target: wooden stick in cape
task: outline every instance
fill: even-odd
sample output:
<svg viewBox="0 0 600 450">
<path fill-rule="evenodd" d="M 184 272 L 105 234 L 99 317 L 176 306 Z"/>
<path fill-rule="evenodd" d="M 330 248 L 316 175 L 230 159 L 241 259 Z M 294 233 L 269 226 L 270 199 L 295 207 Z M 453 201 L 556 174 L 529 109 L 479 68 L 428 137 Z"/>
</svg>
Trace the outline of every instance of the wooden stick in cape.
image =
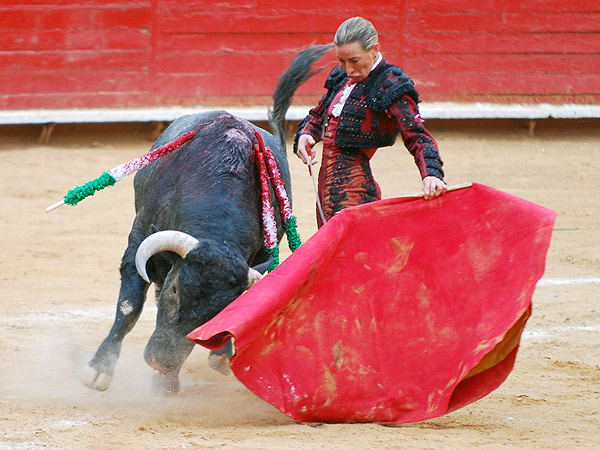
<svg viewBox="0 0 600 450">
<path fill-rule="evenodd" d="M 450 186 L 447 188 L 447 192 L 448 192 L 465 188 L 468 188 L 472 186 L 472 183 L 468 182 L 470 183 L 466 183 Z M 412 197 L 416 198 L 423 197 L 425 193 L 422 192 L 409 195 L 403 196 L 404 197 Z"/>
<path fill-rule="evenodd" d="M 113 185 L 124 177 L 129 175 L 146 166 L 152 162 L 176 149 L 195 136 L 195 131 L 190 131 L 180 136 L 171 142 L 155 149 L 140 157 L 115 167 L 107 172 L 102 173 L 99 177 L 69 191 L 62 200 L 46 208 L 46 212 L 48 213 L 66 204 L 75 205 L 86 197 L 94 195 L 95 192 Z"/>
</svg>

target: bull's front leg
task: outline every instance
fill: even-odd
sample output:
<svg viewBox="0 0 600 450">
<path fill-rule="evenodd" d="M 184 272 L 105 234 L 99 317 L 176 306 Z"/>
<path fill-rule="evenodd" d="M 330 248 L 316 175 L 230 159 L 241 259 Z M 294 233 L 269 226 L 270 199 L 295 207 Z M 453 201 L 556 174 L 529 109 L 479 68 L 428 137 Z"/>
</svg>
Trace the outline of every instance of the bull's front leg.
<svg viewBox="0 0 600 450">
<path fill-rule="evenodd" d="M 130 244 L 124 255 L 120 270 L 121 274 L 121 285 L 114 323 L 108 335 L 101 344 L 92 358 L 82 372 L 82 381 L 87 387 L 100 391 L 107 390 L 112 380 L 116 363 L 120 354 L 123 339 L 134 327 L 141 314 L 149 285 L 139 276 L 135 267 L 135 253 L 138 246 Z"/>
<path fill-rule="evenodd" d="M 209 355 L 209 366 L 216 371 L 224 375 L 228 375 L 231 373 L 230 364 L 230 359 L 233 355 L 233 348 L 232 341 L 230 340 L 220 349 L 211 351 Z"/>
</svg>

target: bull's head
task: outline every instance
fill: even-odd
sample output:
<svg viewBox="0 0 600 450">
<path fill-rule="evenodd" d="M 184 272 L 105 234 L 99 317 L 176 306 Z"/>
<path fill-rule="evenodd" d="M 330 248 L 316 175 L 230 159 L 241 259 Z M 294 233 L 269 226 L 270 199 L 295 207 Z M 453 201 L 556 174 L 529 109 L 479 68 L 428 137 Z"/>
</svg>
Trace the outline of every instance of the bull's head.
<svg viewBox="0 0 600 450">
<path fill-rule="evenodd" d="M 178 371 L 193 347 L 192 343 L 186 338 L 187 334 L 213 317 L 247 289 L 260 280 L 263 275 L 248 266 L 241 256 L 233 254 L 230 250 L 209 240 L 199 240 L 188 234 L 172 230 L 168 230 L 155 233 L 146 238 L 139 247 L 136 256 L 136 266 L 139 274 L 145 281 L 150 282 L 146 269 L 146 264 L 151 257 L 159 252 L 168 251 L 174 252 L 181 256 L 173 265 L 165 279 L 157 300 L 158 311 L 157 315 L 156 328 L 146 348 L 145 358 L 149 365 L 163 373 Z"/>
</svg>

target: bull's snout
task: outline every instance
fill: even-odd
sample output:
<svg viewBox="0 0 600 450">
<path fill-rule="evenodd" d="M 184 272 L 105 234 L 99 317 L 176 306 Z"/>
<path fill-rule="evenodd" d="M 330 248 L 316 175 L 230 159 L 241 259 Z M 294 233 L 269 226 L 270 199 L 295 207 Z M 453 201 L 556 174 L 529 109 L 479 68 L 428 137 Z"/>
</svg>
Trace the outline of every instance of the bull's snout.
<svg viewBox="0 0 600 450">
<path fill-rule="evenodd" d="M 154 369 L 162 373 L 167 373 L 180 370 L 184 362 L 191 352 L 194 346 L 192 342 L 184 336 L 183 337 L 170 332 L 161 332 L 155 330 L 150 339 L 144 351 L 144 357 L 148 365 Z"/>
</svg>

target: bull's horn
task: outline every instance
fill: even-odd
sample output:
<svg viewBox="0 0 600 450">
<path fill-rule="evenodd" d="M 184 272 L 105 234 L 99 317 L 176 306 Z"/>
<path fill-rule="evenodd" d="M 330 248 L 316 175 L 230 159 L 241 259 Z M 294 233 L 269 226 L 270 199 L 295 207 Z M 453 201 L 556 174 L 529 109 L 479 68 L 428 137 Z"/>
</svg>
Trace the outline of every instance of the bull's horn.
<svg viewBox="0 0 600 450">
<path fill-rule="evenodd" d="M 171 251 L 176 253 L 183 258 L 198 244 L 198 240 L 192 236 L 183 232 L 172 230 L 165 230 L 153 234 L 149 236 L 142 242 L 138 248 L 135 261 L 137 270 L 140 275 L 146 282 L 150 283 L 146 270 L 146 264 L 149 258 L 161 251 Z"/>
<path fill-rule="evenodd" d="M 252 268 L 249 268 L 248 273 L 248 284 L 246 289 L 249 289 L 257 283 L 263 278 L 263 274 Z"/>
</svg>

